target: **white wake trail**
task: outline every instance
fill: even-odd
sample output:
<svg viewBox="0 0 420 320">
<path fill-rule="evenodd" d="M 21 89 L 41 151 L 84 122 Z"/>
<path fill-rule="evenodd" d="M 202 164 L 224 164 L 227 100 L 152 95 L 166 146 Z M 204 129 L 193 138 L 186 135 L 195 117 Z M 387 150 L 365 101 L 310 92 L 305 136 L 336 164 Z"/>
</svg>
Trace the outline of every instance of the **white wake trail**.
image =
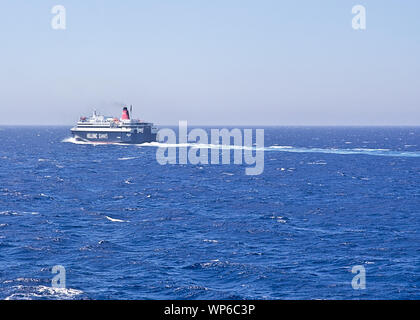
<svg viewBox="0 0 420 320">
<path fill-rule="evenodd" d="M 171 148 L 183 148 L 206 149 L 229 150 L 239 150 L 276 152 L 305 153 L 318 153 L 329 154 L 352 155 L 358 154 L 376 156 L 399 157 L 420 157 L 420 151 L 399 151 L 388 149 L 379 148 L 375 149 L 371 148 L 353 148 L 349 149 L 341 148 L 317 148 L 285 146 L 273 145 L 274 146 L 265 147 L 226 145 L 221 145 L 198 143 L 175 143 L 175 144 L 159 142 L 147 142 L 149 143 L 135 144 L 133 146 L 142 147 Z M 104 145 L 100 143 L 80 141 L 73 138 L 67 138 L 62 141 L 65 142 L 79 144 Z M 113 145 L 120 145 L 127 146 L 127 144 L 117 143 L 110 143 Z M 132 159 L 121 158 L 118 160 L 130 160 Z"/>
</svg>

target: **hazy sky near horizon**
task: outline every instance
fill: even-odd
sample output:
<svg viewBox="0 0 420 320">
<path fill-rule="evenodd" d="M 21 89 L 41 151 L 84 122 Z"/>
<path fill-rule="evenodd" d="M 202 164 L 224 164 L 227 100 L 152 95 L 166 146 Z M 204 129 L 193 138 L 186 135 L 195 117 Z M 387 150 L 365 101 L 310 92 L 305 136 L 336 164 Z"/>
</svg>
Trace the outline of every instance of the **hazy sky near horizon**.
<svg viewBox="0 0 420 320">
<path fill-rule="evenodd" d="M 175 124 L 180 120 L 186 120 L 193 125 L 420 125 L 420 0 L 372 0 L 299 0 L 291 1 L 269 0 L 188 0 L 106 1 L 102 0 L 76 1 L 65 0 L 55 1 L 2 1 L 0 8 L 0 124 L 73 124 L 82 114 L 89 115 L 94 108 L 108 115 L 120 115 L 122 104 L 133 104 L 136 116 L 160 125 Z M 362 3 L 366 8 L 366 30 L 352 30 L 352 6 Z M 62 4 L 66 9 L 66 30 L 53 30 L 51 7 Z"/>
</svg>

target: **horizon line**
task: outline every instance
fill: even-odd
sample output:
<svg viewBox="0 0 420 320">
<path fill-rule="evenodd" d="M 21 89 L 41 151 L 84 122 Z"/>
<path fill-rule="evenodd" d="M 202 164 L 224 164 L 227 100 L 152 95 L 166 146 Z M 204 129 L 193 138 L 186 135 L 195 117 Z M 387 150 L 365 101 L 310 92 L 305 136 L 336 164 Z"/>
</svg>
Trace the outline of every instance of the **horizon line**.
<svg viewBox="0 0 420 320">
<path fill-rule="evenodd" d="M 190 126 L 198 127 L 227 126 L 231 127 L 235 126 L 240 127 L 420 127 L 420 124 L 371 124 L 367 125 L 363 124 L 191 124 Z M 69 125 L 65 124 L 1 124 L 0 122 L 0 127 L 73 127 L 74 124 Z M 162 124 L 156 125 L 155 126 L 159 127 L 166 126 L 175 127 L 180 124 Z"/>
</svg>

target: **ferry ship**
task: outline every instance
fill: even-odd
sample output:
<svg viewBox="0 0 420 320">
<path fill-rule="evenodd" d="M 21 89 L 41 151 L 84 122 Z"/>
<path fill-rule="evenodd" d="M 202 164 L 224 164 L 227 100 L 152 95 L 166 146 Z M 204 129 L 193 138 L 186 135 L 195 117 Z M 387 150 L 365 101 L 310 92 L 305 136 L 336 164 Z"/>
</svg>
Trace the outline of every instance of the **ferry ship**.
<svg viewBox="0 0 420 320">
<path fill-rule="evenodd" d="M 94 111 L 92 117 L 81 117 L 76 126 L 71 129 L 71 132 L 74 138 L 78 141 L 102 143 L 118 143 L 137 144 L 156 141 L 157 135 L 157 128 L 151 123 L 140 120 L 130 118 L 130 113 L 132 113 L 132 105 L 129 112 L 127 107 L 123 108 L 122 114 L 121 118 L 106 117 L 98 114 Z"/>
</svg>

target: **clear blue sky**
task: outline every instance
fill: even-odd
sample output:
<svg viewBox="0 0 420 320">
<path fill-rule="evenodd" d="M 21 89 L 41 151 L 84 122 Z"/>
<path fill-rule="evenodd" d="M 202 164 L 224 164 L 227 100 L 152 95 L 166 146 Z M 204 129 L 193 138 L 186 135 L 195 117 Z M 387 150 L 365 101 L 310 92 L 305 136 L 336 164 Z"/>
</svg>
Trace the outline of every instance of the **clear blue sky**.
<svg viewBox="0 0 420 320">
<path fill-rule="evenodd" d="M 41 1 L 1 0 L 0 7 L 0 124 L 73 124 L 81 114 L 89 114 L 94 107 L 109 115 L 120 115 L 120 103 L 134 104 L 136 116 L 160 124 L 175 124 L 180 120 L 188 120 L 190 124 L 277 125 L 420 125 L 420 0 L 393 1 L 379 0 L 290 0 L 187 0 L 107 1 L 101 0 L 77 1 L 73 0 Z M 51 29 L 51 8 L 59 3 L 67 8 L 67 29 L 63 31 Z M 367 30 L 353 31 L 351 9 L 358 3 L 367 8 Z"/>
</svg>

